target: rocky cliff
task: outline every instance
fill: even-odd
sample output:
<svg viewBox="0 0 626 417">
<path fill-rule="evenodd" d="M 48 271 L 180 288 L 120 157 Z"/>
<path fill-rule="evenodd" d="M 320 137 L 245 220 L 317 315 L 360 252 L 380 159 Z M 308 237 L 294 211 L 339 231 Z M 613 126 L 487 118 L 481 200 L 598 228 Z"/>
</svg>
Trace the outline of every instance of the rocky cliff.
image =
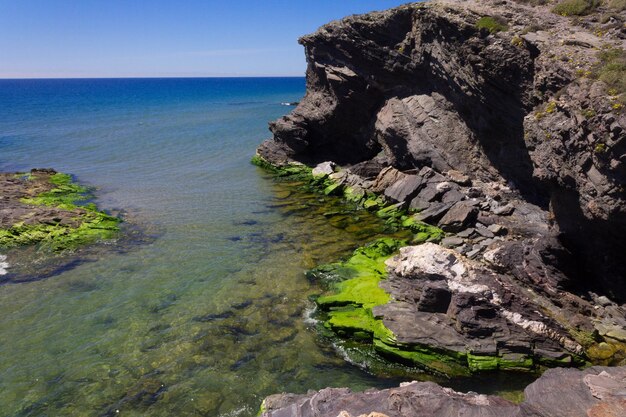
<svg viewBox="0 0 626 417">
<path fill-rule="evenodd" d="M 389 298 L 375 303 L 351 289 L 353 298 L 323 298 L 317 304 L 328 313 L 326 327 L 342 337 L 368 337 L 379 353 L 397 360 L 420 364 L 434 372 L 449 373 L 459 365 L 472 371 L 580 364 L 586 361 L 608 365 L 624 364 L 626 349 L 626 262 L 626 188 L 626 12 L 620 4 L 579 1 L 441 1 L 408 4 L 388 11 L 350 17 L 329 24 L 300 39 L 308 60 L 306 96 L 292 113 L 270 124 L 273 137 L 258 147 L 258 159 L 274 167 L 306 164 L 333 183 L 326 192 L 343 190 L 345 197 L 372 210 L 388 204 L 408 215 L 401 217 L 404 226 L 422 222 L 441 228 L 447 235 L 438 245 L 432 235 L 417 233 L 414 244 L 429 239 L 432 243 L 404 247 L 394 257 L 368 259 L 377 262 L 378 286 Z M 574 10 L 566 7 L 582 4 L 588 8 Z"/>
<path fill-rule="evenodd" d="M 291 114 L 270 124 L 274 137 L 259 148 L 259 154 L 276 165 L 291 160 L 314 163 L 330 160 L 349 167 L 350 171 L 365 178 L 374 177 L 387 165 L 402 171 L 431 167 L 441 174 L 453 170 L 468 174 L 472 179 L 505 184 L 549 214 L 549 230 L 576 260 L 567 277 L 585 287 L 602 291 L 621 301 L 626 300 L 626 264 L 620 260 L 625 248 L 626 217 L 625 190 L 626 114 L 616 92 L 590 74 L 599 63 L 599 51 L 625 47 L 624 12 L 614 13 L 606 23 L 579 21 L 553 13 L 548 5 L 535 7 L 512 1 L 449 1 L 411 4 L 380 13 L 349 17 L 326 25 L 313 34 L 300 38 L 308 60 L 306 97 Z"/>
</svg>

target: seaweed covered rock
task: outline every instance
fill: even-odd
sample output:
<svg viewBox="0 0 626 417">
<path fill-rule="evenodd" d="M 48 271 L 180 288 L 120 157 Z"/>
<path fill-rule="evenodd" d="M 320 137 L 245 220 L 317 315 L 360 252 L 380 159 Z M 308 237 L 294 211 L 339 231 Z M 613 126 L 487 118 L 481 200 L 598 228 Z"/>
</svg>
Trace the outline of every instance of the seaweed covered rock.
<svg viewBox="0 0 626 417">
<path fill-rule="evenodd" d="M 88 188 L 75 183 L 70 176 L 50 169 L 34 169 L 28 173 L 0 173 L 0 188 L 2 192 L 0 203 L 0 249 L 7 249 L 28 245 L 38 245 L 42 249 L 58 252 L 74 249 L 83 245 L 114 237 L 119 231 L 120 219 L 98 210 L 90 201 L 93 197 Z"/>
</svg>

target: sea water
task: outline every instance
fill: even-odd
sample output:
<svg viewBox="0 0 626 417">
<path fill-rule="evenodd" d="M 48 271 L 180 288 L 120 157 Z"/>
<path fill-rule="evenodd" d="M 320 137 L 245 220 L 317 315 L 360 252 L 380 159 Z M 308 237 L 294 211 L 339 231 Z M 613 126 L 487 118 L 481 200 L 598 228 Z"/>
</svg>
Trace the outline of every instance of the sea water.
<svg viewBox="0 0 626 417">
<path fill-rule="evenodd" d="M 313 305 L 308 298 L 321 290 L 304 276 L 305 269 L 337 260 L 380 233 L 376 218 L 365 213 L 334 219 L 327 215 L 330 206 L 343 203 L 320 195 L 301 193 L 295 185 L 278 182 L 249 162 L 260 142 L 270 136 L 266 124 L 292 110 L 281 103 L 297 102 L 305 92 L 304 78 L 218 78 L 202 79 L 0 80 L 0 171 L 26 171 L 47 166 L 73 175 L 81 182 L 96 187 L 99 207 L 124 212 L 127 221 L 155 237 L 124 252 L 103 251 L 96 261 L 83 263 L 46 279 L 0 285 L 0 416 L 254 416 L 265 395 L 280 392 L 299 392 L 331 386 L 348 386 L 354 390 L 395 385 L 400 379 L 373 377 L 360 367 L 348 364 L 330 342 L 320 338 L 308 314 Z M 12 270 L 1 256 L 1 269 Z"/>
</svg>

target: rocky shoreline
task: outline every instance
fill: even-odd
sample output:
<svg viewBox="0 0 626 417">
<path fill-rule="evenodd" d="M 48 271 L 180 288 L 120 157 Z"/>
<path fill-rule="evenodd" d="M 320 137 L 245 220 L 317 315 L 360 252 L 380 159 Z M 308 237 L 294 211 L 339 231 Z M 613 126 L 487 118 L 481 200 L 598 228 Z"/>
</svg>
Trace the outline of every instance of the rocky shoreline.
<svg viewBox="0 0 626 417">
<path fill-rule="evenodd" d="M 356 251 L 346 262 L 318 267 L 309 274 L 328 290 L 316 300 L 325 329 L 340 339 L 371 347 L 383 358 L 452 377 L 486 371 L 542 371 L 553 366 L 626 365 L 626 268 L 621 256 L 626 250 L 626 85 L 622 82 L 626 74 L 626 10 L 601 4 L 572 16 L 565 2 L 479 1 L 448 1 L 409 4 L 388 11 L 350 17 L 326 25 L 301 39 L 308 60 L 306 96 L 289 115 L 269 124 L 274 137 L 262 143 L 253 162 L 277 174 L 312 182 L 322 193 L 339 195 L 386 220 L 392 227 L 409 230 L 414 237 L 399 241 L 380 241 Z"/>
</svg>

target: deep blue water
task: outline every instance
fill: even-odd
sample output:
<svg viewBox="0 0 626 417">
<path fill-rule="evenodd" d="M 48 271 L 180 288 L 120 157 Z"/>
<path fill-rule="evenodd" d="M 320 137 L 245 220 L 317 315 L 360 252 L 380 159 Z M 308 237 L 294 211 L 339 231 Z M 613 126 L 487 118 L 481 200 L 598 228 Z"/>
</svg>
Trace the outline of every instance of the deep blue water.
<svg viewBox="0 0 626 417">
<path fill-rule="evenodd" d="M 387 384 L 344 362 L 340 355 L 321 342 L 305 319 L 309 295 L 318 291 L 304 276 L 304 269 L 333 260 L 363 242 L 344 230 L 331 227 L 327 219 L 301 207 L 304 196 L 297 197 L 248 162 L 260 142 L 270 136 L 266 124 L 292 110 L 280 103 L 300 100 L 305 90 L 304 78 L 215 79 L 0 80 L 0 171 L 26 171 L 38 166 L 74 174 L 79 181 L 98 187 L 98 203 L 104 210 L 124 209 L 127 220 L 156 234 L 156 240 L 123 253 L 104 252 L 100 258 L 44 280 L 0 286 L 0 415 L 14 416 L 126 415 L 133 416 L 253 416 L 265 394 L 284 391 L 301 392 L 331 385 L 358 388 Z M 310 204 L 320 204 L 314 195 Z"/>
</svg>

